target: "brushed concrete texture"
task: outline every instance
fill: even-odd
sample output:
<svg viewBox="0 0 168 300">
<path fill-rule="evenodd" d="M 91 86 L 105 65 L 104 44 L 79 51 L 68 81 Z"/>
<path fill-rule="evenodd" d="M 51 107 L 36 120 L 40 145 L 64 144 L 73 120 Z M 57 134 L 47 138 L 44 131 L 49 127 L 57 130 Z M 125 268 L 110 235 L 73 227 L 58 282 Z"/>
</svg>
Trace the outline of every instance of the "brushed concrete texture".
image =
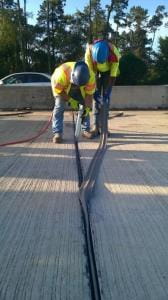
<svg viewBox="0 0 168 300">
<path fill-rule="evenodd" d="M 10 300 L 17 299 L 29 299 L 33 300 L 50 299 L 91 299 L 87 269 L 87 261 L 85 255 L 85 245 L 80 207 L 78 200 L 78 189 L 74 146 L 72 141 L 73 131 L 71 114 L 65 113 L 64 144 L 56 145 L 51 142 L 52 136 L 50 129 L 43 135 L 33 142 L 9 146 L 0 148 L 0 281 L 0 299 Z M 167 234 L 168 220 L 168 111 L 125 111 L 122 117 L 112 119 L 113 111 L 109 117 L 109 127 L 111 134 L 108 140 L 108 148 L 101 167 L 94 196 L 90 203 L 90 214 L 96 260 L 102 296 L 102 300 L 168 300 L 168 238 Z M 50 118 L 50 112 L 36 112 L 25 116 L 0 117 L 0 143 L 33 135 L 38 132 Z M 98 139 L 91 141 L 81 138 L 79 144 L 83 167 L 85 173 L 98 144 Z"/>
<path fill-rule="evenodd" d="M 78 182 L 77 177 L 74 146 L 72 142 L 72 128 L 71 119 L 68 115 L 65 119 L 65 142 L 59 145 L 53 144 L 52 139 L 51 128 L 34 142 L 15 145 L 0 148 L 0 270 L 0 299 L 7 300 L 17 299 L 18 300 L 29 299 L 33 300 L 50 299 L 91 299 L 88 274 L 87 269 L 87 261 L 85 255 L 85 245 L 80 207 L 78 200 Z M 0 143 L 34 135 L 46 122 L 49 118 L 50 113 L 41 113 L 43 112 L 25 116 L 21 118 L 17 117 L 0 117 L 0 124 L 1 132 Z"/>
<path fill-rule="evenodd" d="M 98 179 L 94 196 L 90 203 L 90 210 L 92 229 L 96 254 L 96 259 L 101 287 L 102 295 L 102 299 L 111 300 L 164 300 L 168 299 L 168 237 L 167 233 L 168 223 L 168 111 L 157 112 L 139 112 L 127 111 L 122 117 L 109 120 L 109 126 L 111 130 L 111 135 L 108 141 L 108 149 L 104 158 L 100 173 Z"/>
</svg>

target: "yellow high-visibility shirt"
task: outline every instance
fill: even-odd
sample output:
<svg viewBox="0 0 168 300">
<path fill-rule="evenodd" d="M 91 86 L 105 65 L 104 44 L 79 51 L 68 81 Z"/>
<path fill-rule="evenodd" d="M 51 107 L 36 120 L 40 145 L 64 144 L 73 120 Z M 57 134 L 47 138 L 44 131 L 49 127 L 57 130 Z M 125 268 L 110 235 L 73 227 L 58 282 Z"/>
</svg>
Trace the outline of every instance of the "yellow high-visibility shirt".
<svg viewBox="0 0 168 300">
<path fill-rule="evenodd" d="M 65 92 L 68 94 L 69 90 L 70 92 L 71 84 L 71 73 L 73 69 L 76 62 L 67 62 L 61 65 L 57 68 L 55 70 L 51 77 L 51 83 L 53 95 L 56 96 L 60 94 L 61 92 Z M 90 78 L 88 82 L 85 86 L 81 86 L 80 88 L 83 98 L 85 98 L 86 94 L 92 95 L 95 91 L 96 84 L 95 80 L 95 76 L 94 72 L 89 69 L 90 74 Z"/>
<path fill-rule="evenodd" d="M 118 76 L 119 68 L 119 61 L 121 56 L 118 49 L 113 45 L 110 42 L 109 45 L 110 50 L 109 59 L 104 63 L 100 64 L 93 61 L 91 50 L 92 50 L 92 44 L 87 44 L 86 48 L 85 57 L 85 61 L 91 70 L 95 73 L 99 72 L 103 72 L 110 71 L 110 76 L 112 77 L 116 77 Z"/>
</svg>

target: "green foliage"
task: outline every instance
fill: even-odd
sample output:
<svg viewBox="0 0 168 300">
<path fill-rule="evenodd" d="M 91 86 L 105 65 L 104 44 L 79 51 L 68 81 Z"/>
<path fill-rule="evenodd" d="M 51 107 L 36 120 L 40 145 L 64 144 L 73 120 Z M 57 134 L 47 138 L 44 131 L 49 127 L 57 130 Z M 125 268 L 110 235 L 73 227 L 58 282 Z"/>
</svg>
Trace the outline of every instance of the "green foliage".
<svg viewBox="0 0 168 300">
<path fill-rule="evenodd" d="M 152 43 L 152 48 L 154 43 L 156 32 L 158 29 L 163 23 L 164 17 L 165 19 L 168 15 L 166 11 L 165 10 L 165 6 L 161 5 L 156 8 L 155 13 L 150 20 L 148 24 L 148 28 L 149 26 L 150 30 L 153 34 Z"/>
<path fill-rule="evenodd" d="M 160 38 L 159 43 L 159 52 L 156 56 L 156 59 L 154 67 L 154 75 L 153 82 L 157 84 L 168 84 L 168 37 L 164 38 Z"/>
<path fill-rule="evenodd" d="M 17 25 L 12 19 L 12 13 L 9 9 L 5 11 L 4 12 L 0 11 L 0 18 L 1 22 L 0 31 L 0 76 L 3 76 L 15 70 L 20 67 L 20 65 L 21 61 L 20 61 L 18 53 L 19 49 L 19 44 L 17 32 Z"/>
<path fill-rule="evenodd" d="M 121 27 L 121 28 L 126 25 L 126 12 L 125 10 L 127 9 L 129 0 L 111 0 L 111 4 L 110 5 L 106 5 L 107 11 L 107 21 L 110 23 L 111 16 L 112 18 L 113 16 L 113 20 L 117 27 L 116 31 L 118 31 L 118 28 Z M 113 30 L 111 25 L 109 24 L 106 25 L 110 27 L 107 27 L 108 30 L 113 32 L 114 34 L 114 30 Z M 112 13 L 112 16 L 111 15 Z"/>
<path fill-rule="evenodd" d="M 146 63 L 132 53 L 130 52 L 122 56 L 120 63 L 120 75 L 118 79 L 118 84 L 123 85 L 133 85 L 142 84 L 146 74 L 147 74 L 147 67 Z"/>
<path fill-rule="evenodd" d="M 50 1 L 48 0 L 44 0 L 41 6 L 40 5 L 40 10 L 38 14 L 37 25 L 37 29 L 40 34 L 39 35 L 36 40 L 36 44 L 39 49 L 45 51 L 43 52 L 47 54 L 48 60 L 48 71 L 54 70 L 53 69 L 55 65 L 55 64 L 59 63 L 62 52 L 64 41 L 65 25 L 67 24 L 65 23 L 64 10 L 65 0 L 54 0 Z"/>
<path fill-rule="evenodd" d="M 118 80 L 118 84 L 133 84 L 154 83 L 159 84 L 166 83 L 168 78 L 167 71 L 167 39 L 160 39 L 160 48 L 158 54 L 154 53 L 153 48 L 156 33 L 167 17 L 167 13 L 164 6 L 160 5 L 157 7 L 153 16 L 149 16 L 148 11 L 140 6 L 134 6 L 127 12 L 129 0 L 111 0 L 105 8 L 102 8 L 102 0 L 90 0 L 82 11 L 78 10 L 74 14 L 70 15 L 65 14 L 64 9 L 67 0 L 43 0 L 38 13 L 37 23 L 34 25 L 29 25 L 27 21 L 26 0 L 20 2 L 20 0 L 4 0 L 0 2 L 0 77 L 16 71 L 31 70 L 52 73 L 55 67 L 66 61 L 73 61 L 83 59 L 86 43 L 91 41 L 91 38 L 96 39 L 111 36 L 114 43 L 120 48 L 122 55 L 120 66 L 121 74 Z M 24 9 L 20 7 L 20 3 L 24 5 Z M 149 39 L 149 32 L 151 36 Z"/>
<path fill-rule="evenodd" d="M 92 37 L 95 39 L 99 38 L 99 34 L 105 31 L 106 25 L 106 21 L 105 12 L 102 8 L 101 5 L 101 1 L 99 0 L 92 0 L 91 3 L 91 23 Z M 88 6 L 84 8 L 84 13 L 88 15 L 89 13 L 89 6 Z"/>
<path fill-rule="evenodd" d="M 125 42 L 127 49 L 131 50 L 135 55 L 142 59 L 148 60 L 148 56 L 150 52 L 150 49 L 151 39 L 149 39 L 147 34 L 148 32 L 148 21 L 149 17 L 148 14 L 148 10 L 142 8 L 142 7 L 138 6 L 134 7 L 132 7 L 127 15 L 127 25 L 129 29 L 129 33 L 124 33 Z"/>
</svg>

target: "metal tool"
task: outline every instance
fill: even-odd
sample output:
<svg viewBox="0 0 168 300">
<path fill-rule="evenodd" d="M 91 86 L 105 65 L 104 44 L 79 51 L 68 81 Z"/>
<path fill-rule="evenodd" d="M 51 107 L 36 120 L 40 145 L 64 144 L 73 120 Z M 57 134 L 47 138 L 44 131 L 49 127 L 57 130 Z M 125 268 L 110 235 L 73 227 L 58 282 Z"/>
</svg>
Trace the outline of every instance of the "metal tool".
<svg viewBox="0 0 168 300">
<path fill-rule="evenodd" d="M 79 108 L 77 116 L 75 131 L 75 137 L 78 138 L 79 138 L 79 137 L 81 130 L 82 121 L 84 112 L 84 106 L 83 104 L 79 104 Z"/>
</svg>

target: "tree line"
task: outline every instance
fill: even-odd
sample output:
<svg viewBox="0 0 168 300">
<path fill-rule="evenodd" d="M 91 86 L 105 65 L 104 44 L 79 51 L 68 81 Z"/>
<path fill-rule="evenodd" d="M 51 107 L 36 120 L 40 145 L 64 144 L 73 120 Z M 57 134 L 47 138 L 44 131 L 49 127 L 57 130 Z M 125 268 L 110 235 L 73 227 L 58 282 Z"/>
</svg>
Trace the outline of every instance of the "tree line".
<svg viewBox="0 0 168 300">
<path fill-rule="evenodd" d="M 66 61 L 83 59 L 85 50 L 86 43 L 99 38 L 107 38 L 119 48 L 122 56 L 120 63 L 120 74 L 117 80 L 117 84 L 121 85 L 152 84 L 168 84 L 168 37 L 159 39 L 159 48 L 157 52 L 154 49 L 156 34 L 159 29 L 167 19 L 168 15 L 163 4 L 156 7 L 154 15 L 150 16 L 148 10 L 140 6 L 133 6 L 128 10 L 129 0 L 110 0 L 103 10 L 100 0 L 90 0 L 83 10 L 78 10 L 73 14 L 69 14 L 65 13 L 66 0 L 44 0 L 39 8 L 36 24 L 31 26 L 28 22 L 30 16 L 27 12 L 27 2 L 24 0 L 22 8 L 19 0 L 0 0 L 0 78 L 11 73 L 25 71 L 29 71 L 46 72 L 51 74 L 58 65 Z"/>
</svg>

